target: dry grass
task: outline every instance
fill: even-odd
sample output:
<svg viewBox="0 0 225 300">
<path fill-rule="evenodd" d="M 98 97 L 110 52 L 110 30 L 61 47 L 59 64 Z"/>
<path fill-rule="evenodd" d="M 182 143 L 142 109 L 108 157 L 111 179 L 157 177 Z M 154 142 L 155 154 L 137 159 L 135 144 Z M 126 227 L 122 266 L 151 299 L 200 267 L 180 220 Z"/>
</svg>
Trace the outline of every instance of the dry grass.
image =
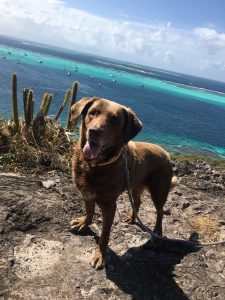
<svg viewBox="0 0 225 300">
<path fill-rule="evenodd" d="M 225 159 L 219 158 L 209 157 L 205 156 L 205 157 L 203 156 L 179 154 L 178 155 L 172 154 L 171 157 L 172 160 L 177 161 L 183 163 L 196 162 L 204 160 L 212 166 L 221 168 L 225 168 Z"/>
<path fill-rule="evenodd" d="M 219 237 L 219 231 L 220 231 L 218 226 L 213 219 L 209 216 L 198 216 L 193 219 L 190 225 L 191 225 L 192 230 L 196 231 L 198 234 L 201 240 L 202 241 L 207 243 L 208 242 L 214 242 L 218 241 Z"/>
<path fill-rule="evenodd" d="M 24 168 L 28 170 L 34 170 L 39 171 L 42 169 L 55 169 L 65 171 L 70 171 L 71 158 L 75 140 L 69 137 L 65 131 L 61 126 L 60 123 L 53 123 L 50 119 L 46 119 L 45 123 L 44 134 L 37 138 L 36 139 L 32 127 L 26 130 L 23 122 L 20 123 L 20 129 L 19 133 L 13 133 L 13 125 L 8 121 L 0 121 L 0 164 L 10 169 Z"/>
</svg>

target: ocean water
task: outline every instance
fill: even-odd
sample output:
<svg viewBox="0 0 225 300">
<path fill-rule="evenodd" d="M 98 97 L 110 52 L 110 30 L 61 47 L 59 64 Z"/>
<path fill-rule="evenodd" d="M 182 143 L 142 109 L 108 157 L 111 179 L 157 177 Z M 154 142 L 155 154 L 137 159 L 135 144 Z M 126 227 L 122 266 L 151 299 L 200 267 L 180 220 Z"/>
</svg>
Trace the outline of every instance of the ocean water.
<svg viewBox="0 0 225 300">
<path fill-rule="evenodd" d="M 211 156 L 225 158 L 225 83 L 138 65 L 104 58 L 82 53 L 59 49 L 19 40 L 14 40 L 4 37 L 0 37 L 0 116 L 6 118 L 11 116 L 11 81 L 12 73 L 16 72 L 18 77 L 19 109 L 20 114 L 23 115 L 22 88 L 32 88 L 35 96 L 35 108 L 37 113 L 44 92 L 52 93 L 54 97 L 50 112 L 51 116 L 56 113 L 63 99 L 66 89 L 71 87 L 75 79 L 79 81 L 78 99 L 87 96 L 97 96 L 114 100 L 133 109 L 141 120 L 144 126 L 142 132 L 137 136 L 136 140 L 143 140 L 159 144 L 171 152 L 176 153 Z M 65 123 L 69 111 L 65 110 L 61 116 L 61 123 Z"/>
</svg>

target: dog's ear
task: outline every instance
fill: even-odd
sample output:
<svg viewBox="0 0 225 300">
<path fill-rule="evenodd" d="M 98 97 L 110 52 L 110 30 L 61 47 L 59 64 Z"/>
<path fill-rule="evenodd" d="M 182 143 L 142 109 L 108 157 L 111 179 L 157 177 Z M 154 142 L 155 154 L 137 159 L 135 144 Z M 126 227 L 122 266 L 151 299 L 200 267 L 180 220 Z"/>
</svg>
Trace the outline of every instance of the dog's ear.
<svg viewBox="0 0 225 300">
<path fill-rule="evenodd" d="M 126 118 L 126 120 L 124 132 L 124 142 L 127 143 L 137 135 L 142 128 L 142 124 L 141 122 L 133 111 L 129 108 L 125 108 Z"/>
<path fill-rule="evenodd" d="M 92 97 L 87 97 L 83 98 L 79 101 L 73 105 L 72 104 L 71 111 L 71 116 L 70 121 L 72 122 L 76 122 L 78 118 L 82 115 L 85 115 L 88 110 L 95 101 L 99 99 L 100 98 Z"/>
</svg>

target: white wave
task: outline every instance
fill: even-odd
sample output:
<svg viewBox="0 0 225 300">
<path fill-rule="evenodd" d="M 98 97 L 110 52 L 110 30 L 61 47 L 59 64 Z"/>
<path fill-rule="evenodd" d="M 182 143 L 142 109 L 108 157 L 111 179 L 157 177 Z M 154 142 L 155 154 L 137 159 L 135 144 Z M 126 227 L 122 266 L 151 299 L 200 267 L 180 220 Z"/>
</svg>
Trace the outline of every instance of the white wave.
<svg viewBox="0 0 225 300">
<path fill-rule="evenodd" d="M 182 75 L 179 75 L 173 72 L 165 71 L 156 69 L 157 72 L 163 73 L 175 76 L 179 77 Z"/>
<path fill-rule="evenodd" d="M 104 61 L 94 59 L 96 60 L 93 61 L 95 61 L 102 64 L 108 65 L 112 65 L 114 63 L 108 63 Z"/>
<path fill-rule="evenodd" d="M 183 87 L 190 89 L 204 91 L 202 92 L 207 92 L 211 93 L 218 94 L 221 96 L 225 96 L 225 93 L 209 89 L 199 87 L 192 85 L 185 84 L 173 82 L 172 81 L 164 80 L 164 82 L 174 85 Z"/>
</svg>

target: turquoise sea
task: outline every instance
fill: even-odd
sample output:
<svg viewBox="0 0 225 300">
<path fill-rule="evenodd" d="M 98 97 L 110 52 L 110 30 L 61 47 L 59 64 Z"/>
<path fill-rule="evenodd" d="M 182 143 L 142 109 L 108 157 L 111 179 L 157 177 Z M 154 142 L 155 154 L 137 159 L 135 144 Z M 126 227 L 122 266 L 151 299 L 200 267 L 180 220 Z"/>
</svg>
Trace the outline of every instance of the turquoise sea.
<svg viewBox="0 0 225 300">
<path fill-rule="evenodd" d="M 54 115 L 62 101 L 66 89 L 71 87 L 74 80 L 79 80 L 79 88 L 78 99 L 87 96 L 98 96 L 114 100 L 133 109 L 142 121 L 144 127 L 141 133 L 137 136 L 137 140 L 143 140 L 153 142 L 161 145 L 171 152 L 176 153 L 211 156 L 225 158 L 225 83 L 134 64 L 118 61 L 83 53 L 60 49 L 20 40 L 15 40 L 1 36 L 0 41 L 0 116 L 6 118 L 11 116 L 11 77 L 13 72 L 17 72 L 18 78 L 19 102 L 19 109 L 22 116 L 22 88 L 32 88 L 34 92 L 36 109 L 38 109 L 44 92 L 54 93 L 54 99 L 51 107 L 50 114 Z M 61 115 L 61 121 L 64 125 L 67 115 L 67 110 Z"/>
</svg>

